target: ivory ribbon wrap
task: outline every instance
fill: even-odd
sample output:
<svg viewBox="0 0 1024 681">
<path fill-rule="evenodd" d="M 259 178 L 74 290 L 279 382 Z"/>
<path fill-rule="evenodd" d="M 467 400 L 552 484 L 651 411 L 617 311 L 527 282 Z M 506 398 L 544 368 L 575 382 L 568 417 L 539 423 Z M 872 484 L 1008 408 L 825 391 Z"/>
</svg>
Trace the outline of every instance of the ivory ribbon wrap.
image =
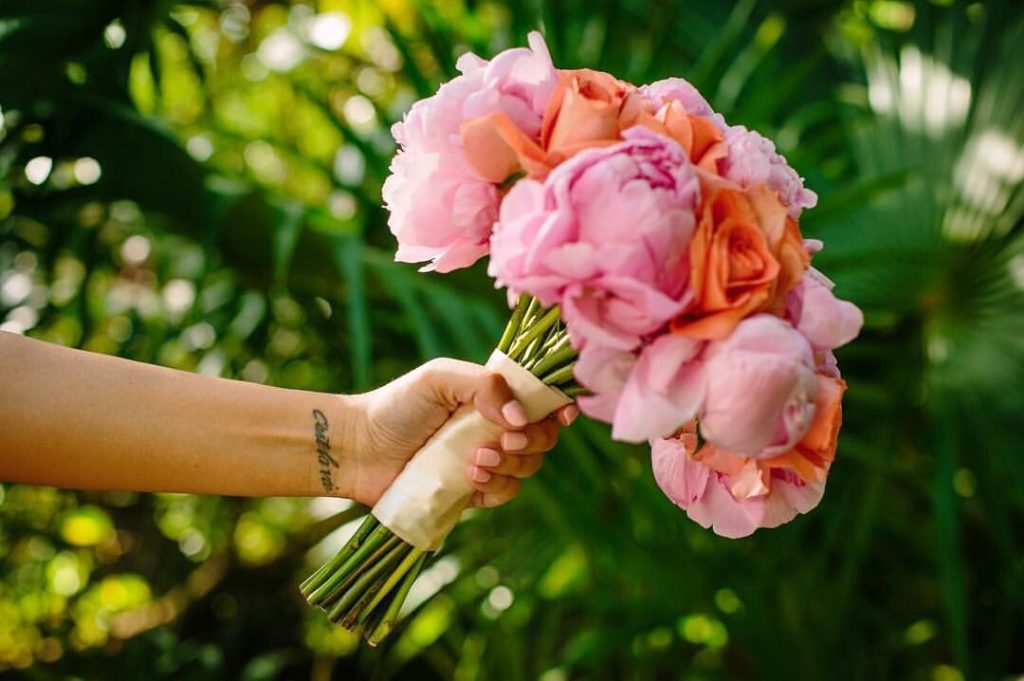
<svg viewBox="0 0 1024 681">
<path fill-rule="evenodd" d="M 479 445 L 497 442 L 503 429 L 482 417 L 471 405 L 459 409 L 432 437 L 409 462 L 372 510 L 372 514 L 386 527 L 408 544 L 425 551 L 436 551 L 449 532 L 453 529 L 474 491 L 465 474 Z M 489 369 L 502 375 L 523 407 L 530 422 L 539 420 L 572 401 L 561 392 L 548 386 L 497 349 L 485 364 Z"/>
</svg>

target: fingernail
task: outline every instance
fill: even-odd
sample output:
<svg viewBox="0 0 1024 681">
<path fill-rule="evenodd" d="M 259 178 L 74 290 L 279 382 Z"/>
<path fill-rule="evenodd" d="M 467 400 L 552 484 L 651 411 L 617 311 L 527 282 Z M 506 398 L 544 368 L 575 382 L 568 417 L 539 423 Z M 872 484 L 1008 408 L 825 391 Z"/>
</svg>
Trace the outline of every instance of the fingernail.
<svg viewBox="0 0 1024 681">
<path fill-rule="evenodd" d="M 563 425 L 568 426 L 570 425 L 575 421 L 579 414 L 579 409 L 574 405 L 569 405 L 559 412 L 559 420 Z"/>
<path fill-rule="evenodd" d="M 488 472 L 478 467 L 474 470 L 472 478 L 475 482 L 482 483 L 486 483 L 491 479 L 492 475 Z"/>
<path fill-rule="evenodd" d="M 493 494 L 484 494 L 482 498 L 482 506 L 488 508 L 494 507 L 499 505 L 500 501 L 498 496 Z"/>
<path fill-rule="evenodd" d="M 501 457 L 498 451 L 487 448 L 480 448 L 477 452 L 475 464 L 478 466 L 489 467 L 497 466 L 501 461 Z"/>
<path fill-rule="evenodd" d="M 510 425 L 517 427 L 525 426 L 528 422 L 525 412 L 520 404 L 517 401 L 513 400 L 508 402 L 502 407 L 501 412 L 503 416 Z"/>
<path fill-rule="evenodd" d="M 528 439 L 525 434 L 518 432 L 506 432 L 502 434 L 501 440 L 502 448 L 507 451 L 517 451 L 526 447 L 528 443 Z"/>
</svg>

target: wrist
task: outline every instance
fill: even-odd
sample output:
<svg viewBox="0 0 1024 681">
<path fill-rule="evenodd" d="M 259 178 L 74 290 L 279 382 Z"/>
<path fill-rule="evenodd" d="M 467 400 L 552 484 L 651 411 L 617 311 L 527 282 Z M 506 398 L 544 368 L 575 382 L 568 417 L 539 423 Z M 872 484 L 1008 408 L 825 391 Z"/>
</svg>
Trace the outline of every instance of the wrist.
<svg viewBox="0 0 1024 681">
<path fill-rule="evenodd" d="M 314 496 L 328 496 L 355 499 L 360 473 L 360 444 L 366 421 L 365 409 L 358 395 L 332 395 L 324 406 L 314 410 L 314 443 L 316 455 L 316 468 L 312 479 Z"/>
</svg>

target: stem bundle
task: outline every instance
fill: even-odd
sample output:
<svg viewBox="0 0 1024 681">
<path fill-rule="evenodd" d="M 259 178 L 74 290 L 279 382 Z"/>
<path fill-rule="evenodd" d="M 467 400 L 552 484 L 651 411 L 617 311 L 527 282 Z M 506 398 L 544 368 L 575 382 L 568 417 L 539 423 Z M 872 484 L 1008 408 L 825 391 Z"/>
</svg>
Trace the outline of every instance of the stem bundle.
<svg viewBox="0 0 1024 681">
<path fill-rule="evenodd" d="M 370 645 L 377 645 L 393 630 L 403 603 L 430 553 L 414 548 L 395 535 L 370 513 L 345 547 L 301 584 L 301 591 L 309 603 L 326 611 L 330 619 L 348 629 L 359 632 Z M 557 307 L 544 309 L 536 299 L 525 295 L 520 298 L 500 339 L 498 349 L 546 384 L 561 390 L 570 396 L 577 396 L 583 390 L 575 383 L 572 371 L 577 355 L 571 345 Z"/>
</svg>

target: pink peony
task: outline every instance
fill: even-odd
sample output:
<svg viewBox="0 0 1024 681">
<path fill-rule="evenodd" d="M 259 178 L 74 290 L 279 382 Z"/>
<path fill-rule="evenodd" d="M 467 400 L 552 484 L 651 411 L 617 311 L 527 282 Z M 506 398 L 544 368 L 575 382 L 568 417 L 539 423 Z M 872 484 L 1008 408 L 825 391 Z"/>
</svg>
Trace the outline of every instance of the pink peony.
<svg viewBox="0 0 1024 681">
<path fill-rule="evenodd" d="M 777 193 L 781 202 L 785 205 L 793 218 L 798 218 L 803 208 L 813 208 L 817 203 L 817 195 L 804 187 L 802 178 L 788 164 L 785 158 L 776 152 L 774 143 L 758 133 L 741 126 L 732 126 L 724 133 L 728 149 L 727 156 L 719 161 L 719 170 L 723 176 L 745 188 L 758 184 L 765 184 Z"/>
<path fill-rule="evenodd" d="M 699 418 L 701 434 L 710 442 L 721 448 L 759 458 L 770 457 L 788 450 L 805 435 L 814 417 L 816 384 L 814 358 L 810 344 L 785 321 L 768 314 L 759 314 L 743 320 L 730 335 L 723 339 L 709 343 L 704 355 L 707 378 L 707 389 L 703 410 Z"/>
<path fill-rule="evenodd" d="M 620 403 L 623 390 L 637 362 L 637 358 L 634 352 L 610 348 L 598 345 L 591 345 L 582 349 L 574 367 L 574 376 L 578 382 L 589 390 L 591 394 L 579 397 L 576 401 L 582 412 L 593 418 L 610 424 L 614 422 L 617 409 Z"/>
<path fill-rule="evenodd" d="M 819 504 L 824 492 L 825 480 L 806 482 L 792 471 L 784 468 L 764 468 L 758 466 L 757 460 L 736 457 L 732 474 L 723 472 L 693 458 L 696 442 L 696 435 L 692 427 L 674 439 L 652 440 L 652 466 L 656 482 L 672 502 L 686 511 L 690 518 L 705 528 L 712 528 L 717 535 L 732 538 L 748 536 L 759 528 L 772 528 L 791 521 L 796 515 L 808 512 Z M 705 444 L 701 452 L 712 446 Z"/>
<path fill-rule="evenodd" d="M 577 346 L 593 343 L 624 350 L 631 349 L 681 311 L 687 302 L 688 264 L 687 249 L 693 230 L 699 189 L 695 174 L 682 148 L 672 140 L 638 127 L 624 132 L 625 140 L 611 146 L 586 150 L 555 168 L 543 182 L 521 179 L 506 196 L 491 244 L 490 274 L 502 285 L 537 296 L 544 305 L 561 304 L 563 317 Z"/>
<path fill-rule="evenodd" d="M 579 406 L 588 416 L 611 423 L 613 438 L 621 441 L 638 442 L 671 434 L 697 414 L 703 400 L 706 380 L 704 368 L 699 356 L 704 343 L 673 334 L 664 334 L 645 347 L 638 356 L 631 352 L 594 345 L 585 346 L 575 367 L 574 373 L 578 381 L 592 391 L 592 395 L 579 398 Z"/>
<path fill-rule="evenodd" d="M 838 299 L 832 293 L 833 283 L 818 270 L 810 268 L 804 275 L 798 285 L 788 293 L 786 316 L 809 342 L 816 351 L 833 349 L 848 343 L 858 335 L 863 323 L 863 314 L 859 308 L 852 303 Z"/>
<path fill-rule="evenodd" d="M 489 113 L 502 112 L 527 135 L 538 136 L 546 102 L 558 77 L 540 33 L 529 34 L 530 47 L 505 50 L 489 62 L 469 53 L 460 57 L 457 66 L 462 74 L 442 86 L 434 96 L 416 102 L 402 121 L 391 130 L 401 149 L 391 163 L 391 173 L 383 186 L 383 198 L 390 213 L 389 226 L 399 242 L 395 260 L 406 262 L 431 261 L 423 270 L 449 271 L 469 265 L 486 254 L 500 199 L 498 188 L 479 174 L 466 159 L 459 127 L 466 121 Z"/>
<path fill-rule="evenodd" d="M 836 379 L 841 379 L 841 374 L 838 367 L 838 363 L 837 359 L 832 351 L 827 350 L 815 353 L 815 358 L 816 372 L 820 375 Z"/>
<path fill-rule="evenodd" d="M 715 112 L 705 99 L 695 87 L 683 78 L 672 77 L 639 87 L 640 94 L 652 101 L 656 110 L 663 102 L 674 101 L 679 101 L 688 114 L 707 117 L 713 120 L 724 133 L 727 127 L 723 117 Z"/>
</svg>

